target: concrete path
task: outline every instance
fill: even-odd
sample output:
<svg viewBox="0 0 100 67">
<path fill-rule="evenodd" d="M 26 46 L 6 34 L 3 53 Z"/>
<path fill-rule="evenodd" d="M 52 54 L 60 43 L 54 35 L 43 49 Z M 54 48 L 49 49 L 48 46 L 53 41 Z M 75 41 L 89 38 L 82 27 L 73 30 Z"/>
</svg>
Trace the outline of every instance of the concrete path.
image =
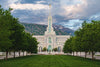
<svg viewBox="0 0 100 67">
<path fill-rule="evenodd" d="M 99 56 L 95 56 L 95 60 L 96 59 L 100 60 L 100 54 Z M 83 54 L 80 56 L 79 54 L 74 56 L 85 57 L 85 55 Z M 0 56 L 0 59 L 4 59 L 6 57 L 4 56 Z M 87 58 L 92 58 L 92 56 L 91 55 L 87 55 Z M 9 55 L 8 58 L 13 58 L 13 55 Z M 31 54 L 34 55 L 41 55 L 41 54 Z M 18 55 L 15 57 L 20 57 Z M 62 54 L 65 55 L 69 55 L 67 54 Z M 42 55 L 46 55 L 47 54 L 43 54 Z M 51 54 L 50 53 L 50 55 L 51 55 Z M 54 55 L 54 54 L 53 53 L 53 55 Z M 70 55 L 71 55 L 71 54 L 70 53 Z M 23 56 L 23 55 L 22 54 L 22 56 Z"/>
<path fill-rule="evenodd" d="M 97 59 L 100 60 L 100 56 L 94 56 L 96 60 Z M 91 55 L 87 55 L 87 59 L 88 58 L 92 59 L 92 56 Z M 78 56 L 81 57 L 86 57 L 84 55 L 80 55 L 82 56 Z"/>
<path fill-rule="evenodd" d="M 5 56 L 0 56 L 0 59 L 5 59 Z M 8 58 L 13 58 L 13 55 L 9 55 Z M 18 57 L 20 56 L 15 56 Z"/>
<path fill-rule="evenodd" d="M 84 57 L 85 57 L 85 53 L 83 52 L 82 51 L 80 56 L 80 52 L 78 52 L 76 56 L 76 52 L 75 54 L 74 52 L 75 56 Z M 100 53 L 98 52 L 97 52 L 94 57 L 96 57 L 94 58 L 100 60 Z M 87 54 L 87 58 L 88 58 L 92 59 L 92 55 Z M 73 55 L 68 53 L 66 54 L 64 55 Z"/>
</svg>

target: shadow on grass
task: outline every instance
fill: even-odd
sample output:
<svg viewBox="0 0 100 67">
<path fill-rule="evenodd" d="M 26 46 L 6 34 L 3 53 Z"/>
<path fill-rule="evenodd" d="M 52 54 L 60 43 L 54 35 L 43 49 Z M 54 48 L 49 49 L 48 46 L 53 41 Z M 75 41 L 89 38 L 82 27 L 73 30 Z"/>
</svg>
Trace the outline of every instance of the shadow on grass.
<svg viewBox="0 0 100 67">
<path fill-rule="evenodd" d="M 39 56 L 53 56 L 51 55 L 29 55 L 27 56 L 23 56 L 12 58 L 8 58 L 7 60 L 3 59 L 0 60 L 0 62 L 10 61 L 14 60 L 18 60 L 31 58 Z M 85 60 L 90 61 L 100 62 L 100 60 L 96 59 L 93 60 L 89 58 L 86 58 L 78 56 L 66 55 L 54 55 L 57 56 L 65 56 L 70 57 L 76 60 L 80 60 L 84 61 L 82 60 L 87 61 Z"/>
<path fill-rule="evenodd" d="M 37 55 L 29 55 L 27 56 L 23 56 L 12 58 L 8 58 L 7 60 L 5 59 L 1 59 L 0 62 L 8 61 L 17 60 L 23 59 L 32 58 L 34 56 L 35 57 Z"/>
<path fill-rule="evenodd" d="M 76 57 L 77 61 L 79 59 L 80 60 L 84 60 L 95 61 L 100 62 L 100 60 L 98 59 L 96 59 L 92 60 L 91 58 L 87 58 L 78 56 L 67 55 L 67 56 L 72 57 L 75 59 Z"/>
</svg>

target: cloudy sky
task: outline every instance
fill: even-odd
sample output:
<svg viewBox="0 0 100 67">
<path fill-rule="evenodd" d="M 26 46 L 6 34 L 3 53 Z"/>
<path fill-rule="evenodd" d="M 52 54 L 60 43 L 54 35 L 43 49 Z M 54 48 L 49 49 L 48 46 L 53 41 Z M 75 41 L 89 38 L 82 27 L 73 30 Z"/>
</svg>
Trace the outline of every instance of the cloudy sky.
<svg viewBox="0 0 100 67">
<path fill-rule="evenodd" d="M 80 27 L 81 27 L 82 22 L 85 20 L 89 22 L 92 20 L 100 20 L 100 0 L 50 0 L 52 1 L 48 0 L 0 0 L 0 3 L 4 9 L 8 9 L 9 7 L 13 8 L 12 15 L 15 17 L 19 18 L 20 23 L 21 22 L 28 23 L 46 24 L 47 24 L 47 19 L 49 11 L 49 7 L 48 9 L 49 6 L 48 6 L 50 2 L 52 5 L 52 12 L 51 10 L 53 18 L 53 23 L 62 25 L 71 29 L 76 30 Z"/>
</svg>

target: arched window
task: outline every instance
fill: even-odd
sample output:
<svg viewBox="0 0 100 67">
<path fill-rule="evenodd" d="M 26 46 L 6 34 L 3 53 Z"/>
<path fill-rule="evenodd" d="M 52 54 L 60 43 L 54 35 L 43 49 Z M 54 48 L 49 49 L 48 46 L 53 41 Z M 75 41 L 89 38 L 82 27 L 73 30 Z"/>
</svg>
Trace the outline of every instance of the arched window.
<svg viewBox="0 0 100 67">
<path fill-rule="evenodd" d="M 42 47 L 40 45 L 39 50 L 40 53 L 42 51 Z"/>
<path fill-rule="evenodd" d="M 49 44 L 50 43 L 52 43 L 51 38 L 50 36 L 48 39 Z"/>
</svg>

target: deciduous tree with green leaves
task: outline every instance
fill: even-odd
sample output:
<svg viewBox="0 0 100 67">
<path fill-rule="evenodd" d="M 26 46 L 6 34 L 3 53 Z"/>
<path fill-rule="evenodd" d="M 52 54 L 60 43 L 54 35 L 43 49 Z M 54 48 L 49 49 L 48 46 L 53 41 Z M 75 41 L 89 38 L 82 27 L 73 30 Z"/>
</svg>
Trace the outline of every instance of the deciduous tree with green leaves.
<svg viewBox="0 0 100 67">
<path fill-rule="evenodd" d="M 10 31 L 11 27 L 12 20 L 13 18 L 10 11 L 13 9 L 9 8 L 8 10 L 4 10 L 3 7 L 2 9 L 0 5 L 0 48 L 1 50 L 6 52 L 6 60 L 8 57 L 8 53 L 10 49 L 11 46 L 12 48 L 12 40 L 9 39 L 9 38 L 11 35 L 12 31 Z"/>
</svg>

